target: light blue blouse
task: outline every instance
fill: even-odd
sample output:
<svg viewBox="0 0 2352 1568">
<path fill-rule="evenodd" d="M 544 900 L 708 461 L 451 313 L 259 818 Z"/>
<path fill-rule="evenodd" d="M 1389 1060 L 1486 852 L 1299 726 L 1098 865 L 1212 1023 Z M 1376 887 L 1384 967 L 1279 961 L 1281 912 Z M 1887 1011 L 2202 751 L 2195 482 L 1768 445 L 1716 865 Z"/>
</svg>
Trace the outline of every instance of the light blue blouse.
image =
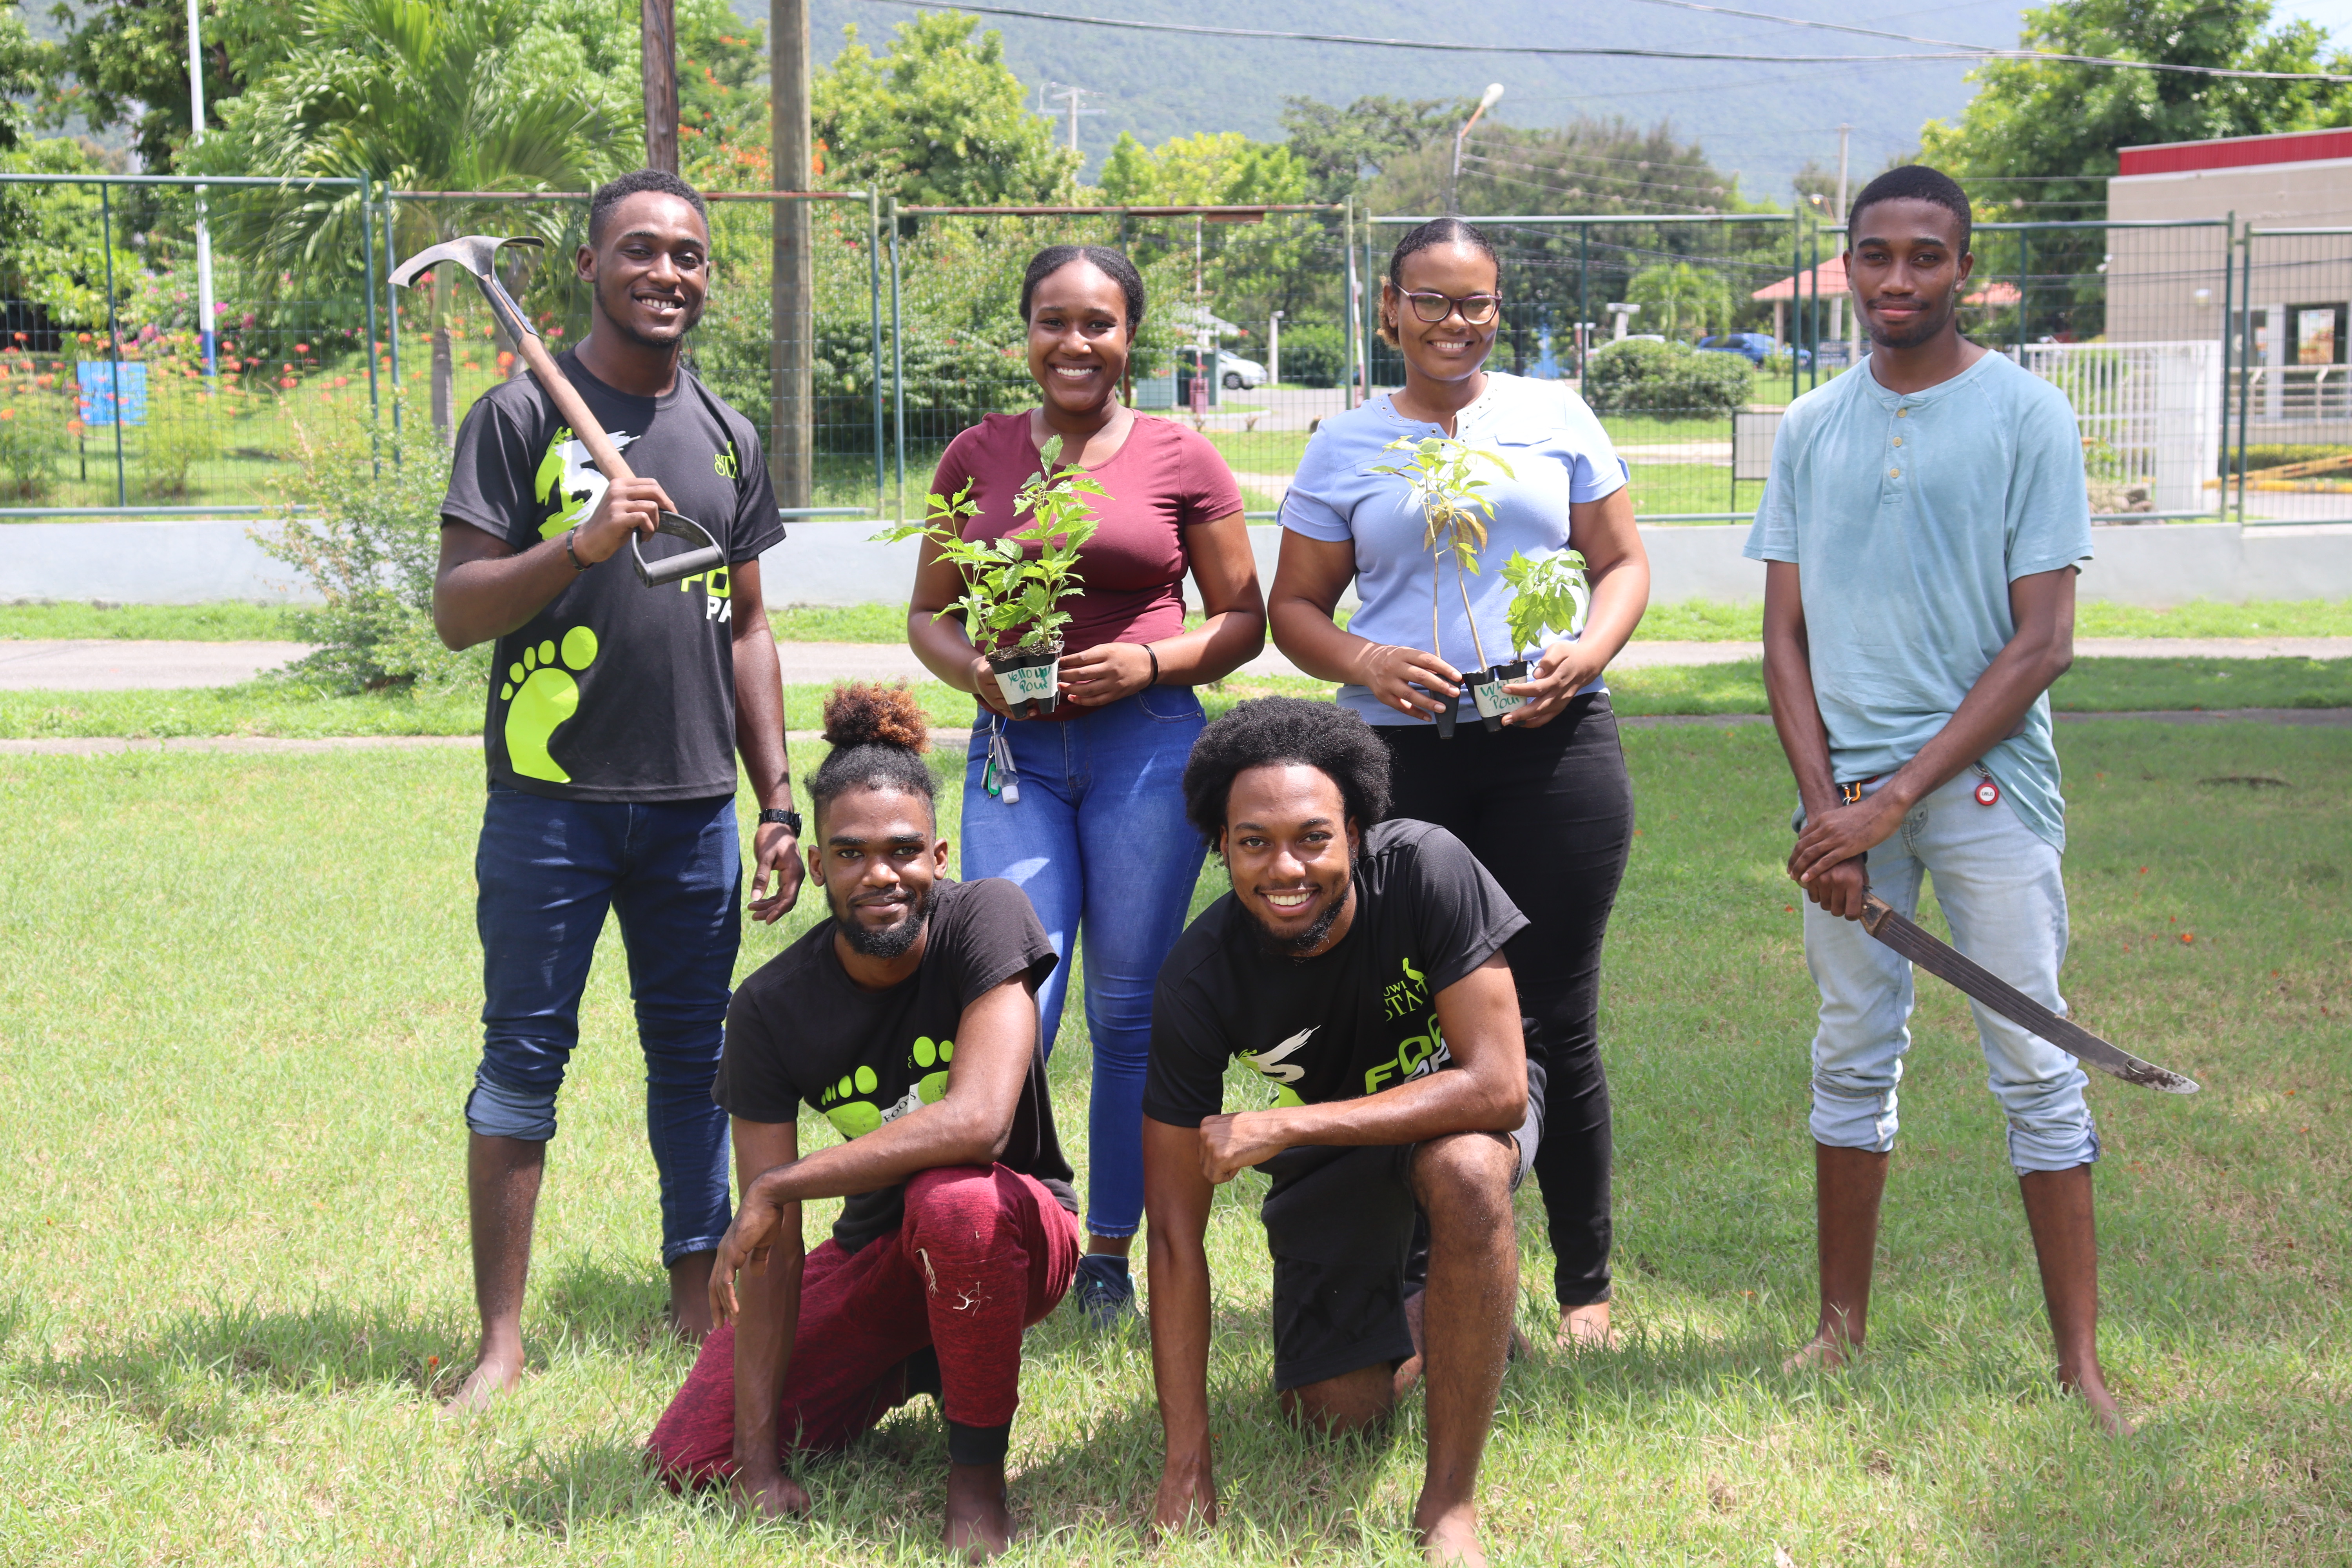
<svg viewBox="0 0 2352 1568">
<path fill-rule="evenodd" d="M 1433 575 L 1433 552 L 1422 547 L 1426 527 L 1420 506 L 1404 479 L 1370 470 L 1411 460 L 1411 452 L 1385 450 L 1391 441 L 1444 435 L 1442 427 L 1400 416 L 1388 396 L 1326 418 L 1309 441 L 1281 510 L 1282 525 L 1312 540 L 1354 543 L 1360 605 L 1348 629 L 1374 641 L 1433 651 L 1466 674 L 1482 666 L 1476 647 L 1483 643 L 1486 665 L 1540 655 L 1541 647 L 1509 647 L 1505 616 L 1511 594 L 1500 570 L 1515 551 L 1534 557 L 1568 547 L 1571 504 L 1601 500 L 1627 483 L 1628 473 L 1596 416 L 1568 385 L 1489 371 L 1485 393 L 1456 417 L 1456 436 L 1474 448 L 1496 452 L 1511 471 L 1478 464 L 1494 512 L 1478 574 L 1465 579 L 1478 633 L 1475 643 L 1449 555 L 1441 575 Z M 1362 686 L 1345 685 L 1338 700 L 1377 726 L 1417 721 L 1383 706 Z M 1437 647 L 1431 649 L 1433 584 L 1437 587 Z M 1461 700 L 1463 721 L 1476 721 L 1466 689 Z M 1605 689 L 1598 677 L 1584 690 Z"/>
</svg>

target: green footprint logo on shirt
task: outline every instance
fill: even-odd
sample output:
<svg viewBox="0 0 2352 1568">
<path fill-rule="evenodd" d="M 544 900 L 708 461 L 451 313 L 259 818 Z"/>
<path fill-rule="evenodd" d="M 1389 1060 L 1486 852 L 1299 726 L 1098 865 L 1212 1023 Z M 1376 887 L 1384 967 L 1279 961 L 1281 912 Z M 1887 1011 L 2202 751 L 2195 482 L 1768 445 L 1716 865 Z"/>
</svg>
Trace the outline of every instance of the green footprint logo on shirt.
<svg viewBox="0 0 2352 1568">
<path fill-rule="evenodd" d="M 854 1093 L 871 1094 L 878 1088 L 878 1079 L 871 1066 L 861 1066 L 829 1090 L 824 1099 L 844 1100 L 824 1110 L 823 1113 L 845 1139 L 853 1139 L 877 1129 L 885 1121 L 880 1109 L 870 1101 L 849 1099 Z"/>
<path fill-rule="evenodd" d="M 549 639 L 525 651 L 521 661 L 510 666 L 499 697 L 509 703 L 503 728 L 509 765 L 517 774 L 555 782 L 569 782 L 570 776 L 547 750 L 554 731 L 574 714 L 579 703 L 579 686 L 572 674 L 557 665 L 557 644 Z M 577 626 L 564 634 L 561 647 L 562 663 L 571 671 L 584 671 L 597 656 L 597 640 L 591 628 Z"/>
</svg>

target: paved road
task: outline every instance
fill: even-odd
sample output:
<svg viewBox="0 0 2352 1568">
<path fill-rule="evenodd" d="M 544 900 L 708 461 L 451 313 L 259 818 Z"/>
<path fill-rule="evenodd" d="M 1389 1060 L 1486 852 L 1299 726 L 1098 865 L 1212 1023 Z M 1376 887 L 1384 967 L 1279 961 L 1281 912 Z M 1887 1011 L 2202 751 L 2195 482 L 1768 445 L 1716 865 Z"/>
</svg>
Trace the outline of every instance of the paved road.
<svg viewBox="0 0 2352 1568">
<path fill-rule="evenodd" d="M 47 689 L 105 690 L 201 687 L 231 684 L 281 667 L 309 651 L 307 645 L 268 642 L 213 643 L 118 640 L 58 641 L 0 641 L 0 690 Z M 2077 640 L 2076 656 L 2140 658 L 2285 658 L 2352 659 L 2352 637 L 2283 638 L 2089 638 Z M 787 683 L 824 683 L 849 679 L 929 679 L 929 673 L 904 645 L 805 642 L 780 644 L 780 664 Z M 1761 658 L 1760 642 L 1635 641 L 1612 663 L 1616 669 L 1732 663 Z M 1271 647 L 1244 670 L 1257 675 L 1295 675 L 1301 672 Z"/>
</svg>

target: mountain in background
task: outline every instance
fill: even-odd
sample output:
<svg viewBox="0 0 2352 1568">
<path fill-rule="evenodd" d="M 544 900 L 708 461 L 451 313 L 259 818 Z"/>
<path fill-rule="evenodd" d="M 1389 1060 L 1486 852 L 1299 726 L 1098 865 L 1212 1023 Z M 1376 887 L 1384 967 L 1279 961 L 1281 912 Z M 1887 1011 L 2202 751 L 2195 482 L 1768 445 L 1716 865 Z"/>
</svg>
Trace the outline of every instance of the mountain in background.
<svg viewBox="0 0 2352 1568">
<path fill-rule="evenodd" d="M 1835 171 L 1838 124 L 1853 125 L 1853 174 L 1860 180 L 1915 148 L 1923 121 L 1957 114 L 1971 94 L 1964 62 L 1780 64 L 1759 58 L 1709 62 L 1449 53 L 1146 33 L 983 16 L 981 23 L 1003 34 L 1007 61 L 1034 90 L 1055 81 L 1097 90 L 1077 127 L 1089 179 L 1122 130 L 1154 146 L 1171 136 L 1227 130 L 1279 141 L 1282 99 L 1297 94 L 1340 105 L 1362 95 L 1475 98 L 1491 80 L 1507 85 L 1496 116 L 1522 127 L 1563 123 L 1580 113 L 1650 124 L 1670 120 L 1678 137 L 1699 142 L 1717 166 L 1739 172 L 1743 195 L 1786 203 L 1793 176 L 1809 160 Z M 1195 0 L 1181 8 L 1146 0 L 1025 0 L 1038 8 L 1118 18 L 1453 41 L 1724 50 L 1756 56 L 1920 53 L 1922 47 L 1684 10 L 1638 0 L 1572 6 L 1555 0 L 1496 0 L 1468 9 L 1421 0 L 1358 0 L 1345 7 L 1286 0 Z M 1773 12 L 1994 46 L 2015 44 L 2021 5 L 1983 0 L 1864 16 L 1830 0 L 1769 0 Z M 900 0 L 810 0 L 812 47 L 819 63 L 838 54 L 847 23 L 879 54 L 895 26 L 917 9 Z M 764 0 L 732 0 L 740 15 L 765 22 Z"/>
</svg>

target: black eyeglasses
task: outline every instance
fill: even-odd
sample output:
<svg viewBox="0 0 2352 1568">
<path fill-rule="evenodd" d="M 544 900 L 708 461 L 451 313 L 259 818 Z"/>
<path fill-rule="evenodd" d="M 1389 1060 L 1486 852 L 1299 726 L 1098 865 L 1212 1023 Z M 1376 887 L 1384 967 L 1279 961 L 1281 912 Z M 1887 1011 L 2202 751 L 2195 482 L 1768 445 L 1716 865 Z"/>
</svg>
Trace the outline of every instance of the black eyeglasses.
<svg viewBox="0 0 2352 1568">
<path fill-rule="evenodd" d="M 1458 308 L 1465 323 L 1474 326 L 1484 325 L 1495 320 L 1500 305 L 1500 297 L 1493 294 L 1475 294 L 1457 298 L 1433 291 L 1412 291 L 1405 295 L 1418 319 L 1426 323 L 1442 322 Z"/>
</svg>

